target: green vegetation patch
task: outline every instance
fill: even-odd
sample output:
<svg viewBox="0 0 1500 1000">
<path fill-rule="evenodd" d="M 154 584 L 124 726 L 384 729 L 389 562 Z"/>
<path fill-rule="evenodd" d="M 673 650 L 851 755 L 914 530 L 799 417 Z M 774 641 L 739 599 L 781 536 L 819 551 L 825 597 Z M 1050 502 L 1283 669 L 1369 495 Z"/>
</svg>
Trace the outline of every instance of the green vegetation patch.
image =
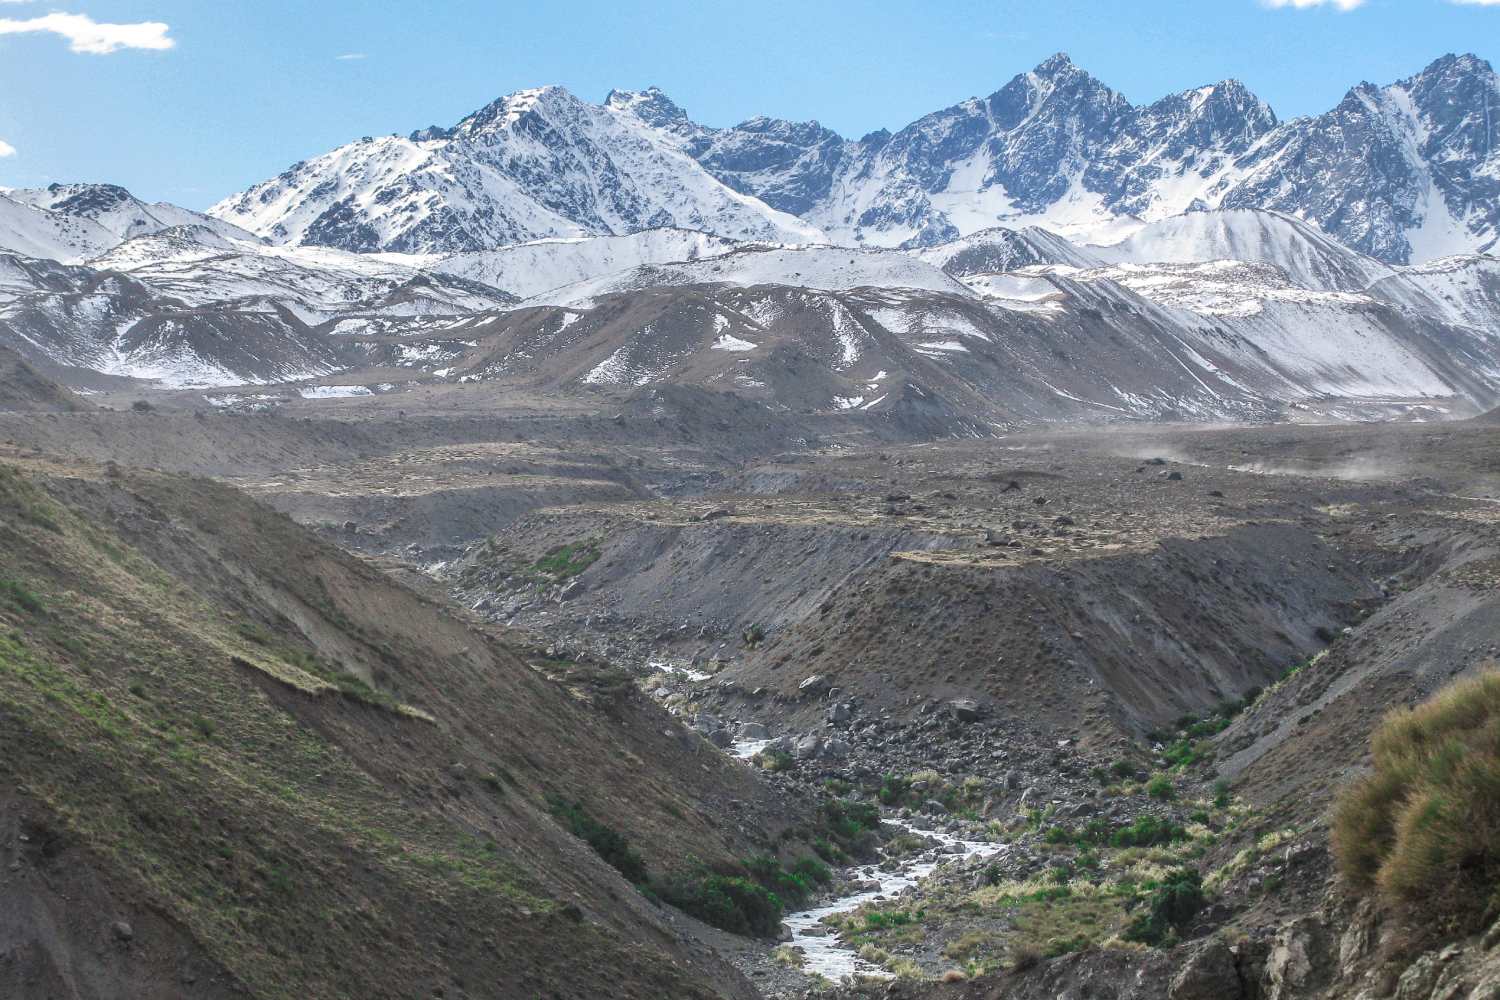
<svg viewBox="0 0 1500 1000">
<path fill-rule="evenodd" d="M 23 585 L 12 580 L 0 580 L 0 599 L 18 609 L 33 615 L 39 615 L 45 612 L 45 604 L 41 598 Z"/>
<path fill-rule="evenodd" d="M 625 878 L 637 885 L 644 884 L 649 878 L 645 861 L 631 846 L 628 837 L 595 819 L 580 803 L 555 796 L 549 796 L 549 805 L 553 815 L 573 834 L 588 843 L 600 857 L 618 870 Z"/>
<path fill-rule="evenodd" d="M 533 564 L 532 569 L 536 572 L 550 577 L 555 581 L 560 582 L 581 574 L 598 560 L 601 555 L 600 540 L 587 540 L 555 547 Z"/>
<path fill-rule="evenodd" d="M 554 817 L 650 898 L 665 902 L 721 930 L 746 936 L 771 937 L 778 933 L 786 906 L 801 906 L 832 879 L 831 869 L 817 857 L 805 856 L 787 866 L 770 854 L 753 855 L 721 870 L 702 868 L 692 874 L 653 878 L 641 856 L 632 848 L 628 836 L 595 818 L 581 803 L 552 795 L 548 801 Z"/>
</svg>

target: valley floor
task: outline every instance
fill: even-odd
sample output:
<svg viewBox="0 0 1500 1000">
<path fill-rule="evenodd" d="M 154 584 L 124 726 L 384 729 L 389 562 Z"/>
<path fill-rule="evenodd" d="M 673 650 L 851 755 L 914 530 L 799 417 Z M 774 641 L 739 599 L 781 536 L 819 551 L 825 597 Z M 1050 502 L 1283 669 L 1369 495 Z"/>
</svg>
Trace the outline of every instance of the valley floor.
<svg viewBox="0 0 1500 1000">
<path fill-rule="evenodd" d="M 524 403 L 486 410 L 393 412 L 376 400 L 309 401 L 287 414 L 193 413 L 168 403 L 150 411 L 0 415 L 6 464 L 46 471 L 55 503 L 108 462 L 217 479 L 282 512 L 320 537 L 304 544 L 350 552 L 391 586 L 516 654 L 545 687 L 592 705 L 613 684 L 641 692 L 631 725 L 681 727 L 669 741 L 715 760 L 712 788 L 689 777 L 669 810 L 690 810 L 730 867 L 758 852 L 827 872 L 787 907 L 790 940 L 759 940 L 718 931 L 669 907 L 606 917 L 612 941 L 661 940 L 697 987 L 786 998 L 836 988 L 823 974 L 871 976 L 888 996 L 1385 997 L 1433 943 L 1351 893 L 1332 872 L 1325 817 L 1334 795 L 1364 764 L 1370 732 L 1388 708 L 1419 701 L 1455 677 L 1491 667 L 1500 648 L 1500 429 L 1481 422 L 1406 425 L 1090 428 L 921 444 L 882 442 L 855 432 L 809 441 L 794 419 L 741 427 L 685 402 L 667 412 L 604 414 Z M 693 848 L 664 815 L 621 807 L 606 818 L 658 868 L 689 867 Z M 1461 981 L 1476 990 L 1488 972 L 1477 944 L 1401 996 L 1426 997 Z M 1164 888 L 1191 878 L 1197 906 L 1163 924 L 1147 921 Z M 883 827 L 833 838 L 854 807 L 878 811 Z M 539 799 L 558 780 L 514 763 Z M 303 620 L 294 632 L 329 650 L 324 626 Z M 664 749 L 634 736 L 629 751 L 653 763 Z M 632 889 L 586 889 L 586 909 Z M 589 774 L 569 795 L 606 801 Z M 466 825 L 514 822 L 465 807 Z M 91 500 L 100 517 L 118 518 L 120 501 Z M 206 539 L 211 516 L 199 508 L 192 532 Z M 502 740 L 485 759 L 526 752 Z M 560 851 L 550 831 L 530 832 L 547 851 Z M 576 746 L 554 758 L 575 768 Z"/>
</svg>

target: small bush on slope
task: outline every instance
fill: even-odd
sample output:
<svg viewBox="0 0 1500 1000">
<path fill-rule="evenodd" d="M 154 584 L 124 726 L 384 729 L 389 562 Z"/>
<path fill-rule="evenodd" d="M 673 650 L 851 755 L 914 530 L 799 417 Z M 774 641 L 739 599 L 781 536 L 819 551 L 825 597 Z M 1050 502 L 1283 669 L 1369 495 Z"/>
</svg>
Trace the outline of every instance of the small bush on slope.
<svg viewBox="0 0 1500 1000">
<path fill-rule="evenodd" d="M 1451 931 L 1475 928 L 1500 908 L 1500 718 L 1500 673 L 1455 683 L 1421 706 L 1391 713 L 1372 737 L 1373 771 L 1346 790 L 1335 807 L 1332 832 L 1333 850 L 1341 872 L 1358 888 L 1381 891 L 1389 900 L 1411 907 L 1415 915 Z"/>
<path fill-rule="evenodd" d="M 1145 900 L 1145 911 L 1135 918 L 1122 935 L 1125 940 L 1158 946 L 1191 920 L 1202 908 L 1205 902 L 1201 875 L 1195 870 L 1184 868 L 1170 873 L 1163 881 Z"/>
</svg>

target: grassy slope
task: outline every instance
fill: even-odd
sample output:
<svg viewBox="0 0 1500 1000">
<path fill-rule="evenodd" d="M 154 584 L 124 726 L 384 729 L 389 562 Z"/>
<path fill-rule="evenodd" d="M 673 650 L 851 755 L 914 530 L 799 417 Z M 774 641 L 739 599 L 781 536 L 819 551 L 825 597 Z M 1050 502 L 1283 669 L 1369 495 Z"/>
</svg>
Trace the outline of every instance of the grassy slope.
<svg viewBox="0 0 1500 1000">
<path fill-rule="evenodd" d="M 258 996 L 414 996 L 445 988 L 452 995 L 662 996 L 743 995 L 745 987 L 719 967 L 699 968 L 661 926 L 656 910 L 544 814 L 546 793 L 567 794 L 634 836 L 654 868 L 721 860 L 748 847 L 719 831 L 712 804 L 735 797 L 777 825 L 777 804 L 740 769 L 674 730 L 649 706 L 630 699 L 598 706 L 545 680 L 487 638 L 226 487 L 167 476 L 0 466 L 0 779 L 52 815 L 124 892 L 180 924 L 213 960 Z"/>
</svg>

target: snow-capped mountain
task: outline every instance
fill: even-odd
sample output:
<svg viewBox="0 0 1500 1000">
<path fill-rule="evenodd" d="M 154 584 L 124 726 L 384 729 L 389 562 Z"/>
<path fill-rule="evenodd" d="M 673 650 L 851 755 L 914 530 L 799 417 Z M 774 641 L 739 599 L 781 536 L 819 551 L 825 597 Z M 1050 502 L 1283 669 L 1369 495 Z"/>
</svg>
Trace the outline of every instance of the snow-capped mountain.
<svg viewBox="0 0 1500 1000">
<path fill-rule="evenodd" d="M 444 252 L 479 251 L 542 238 L 626 233 L 663 226 L 708 230 L 731 238 L 805 242 L 819 235 L 797 219 L 726 186 L 679 148 L 675 141 L 632 114 L 583 102 L 560 87 L 546 87 L 501 98 L 448 129 L 433 127 L 402 137 L 367 138 L 293 167 L 282 175 L 216 205 L 210 212 L 278 243 L 327 245 L 353 251 Z"/>
<path fill-rule="evenodd" d="M 1500 233 L 1500 76 L 1475 56 L 1444 56 L 1418 75 L 1384 88 L 1362 83 L 1328 114 L 1283 122 L 1242 84 L 1231 79 L 1137 106 L 1059 54 L 994 92 L 932 113 L 892 134 L 882 131 L 851 142 L 821 125 L 758 117 L 728 129 L 702 127 L 658 89 L 611 92 L 602 106 L 590 104 L 555 86 L 505 96 L 453 127 L 360 141 L 306 162 L 215 207 L 212 213 L 278 243 L 327 245 L 353 251 L 478 252 L 541 238 L 625 233 L 678 225 L 731 238 L 893 247 L 935 245 L 1001 225 L 1014 230 L 1034 225 L 1081 242 L 1118 243 L 1143 225 L 1204 208 L 1273 210 L 1312 223 L 1336 240 L 1390 264 L 1487 249 Z"/>
<path fill-rule="evenodd" d="M 1236 178 L 1217 203 L 1225 207 L 1260 207 L 1290 213 L 1313 222 L 1347 246 L 1388 262 L 1403 263 L 1492 248 L 1500 232 L 1500 79 L 1488 62 L 1471 55 L 1441 57 L 1417 75 L 1382 89 L 1366 82 L 1351 90 L 1338 107 L 1321 116 L 1291 122 L 1270 134 L 1236 165 Z"/>
<path fill-rule="evenodd" d="M 0 249 L 22 254 L 28 257 L 75 263 L 103 252 L 120 242 L 114 234 L 92 220 L 49 211 L 0 194 Z"/>
<path fill-rule="evenodd" d="M 14 189 L 5 193 L 7 197 L 53 215 L 90 222 L 111 234 L 115 243 L 181 226 L 201 227 L 227 239 L 250 240 L 256 239 L 243 229 L 207 215 L 164 202 L 146 203 L 118 185 L 93 183 L 55 184 L 39 189 Z"/>
</svg>

